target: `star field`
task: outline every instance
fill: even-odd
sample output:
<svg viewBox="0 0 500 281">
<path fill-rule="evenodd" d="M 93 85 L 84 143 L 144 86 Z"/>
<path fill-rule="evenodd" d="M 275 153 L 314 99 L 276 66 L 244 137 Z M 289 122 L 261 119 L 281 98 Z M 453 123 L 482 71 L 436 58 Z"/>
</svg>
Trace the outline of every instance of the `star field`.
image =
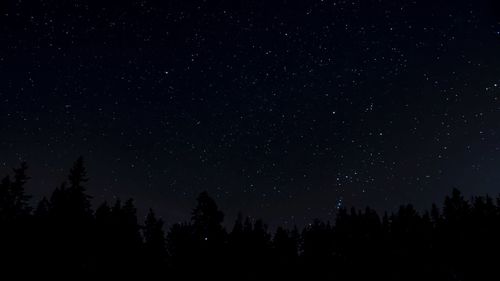
<svg viewBox="0 0 500 281">
<path fill-rule="evenodd" d="M 37 197 L 46 195 L 63 180 L 72 162 L 80 155 L 85 157 L 91 179 L 89 190 L 96 200 L 134 197 L 139 208 L 153 207 L 170 223 L 188 217 L 195 195 L 208 189 L 231 220 L 239 210 L 248 215 L 263 218 L 271 224 L 302 224 L 316 217 L 330 219 L 341 206 L 370 206 L 382 210 L 392 210 L 401 203 L 411 202 L 420 207 L 427 207 L 456 186 L 466 194 L 499 193 L 500 130 L 500 55 L 500 9 L 494 1 L 326 1 L 143 1 L 38 1 L 7 1 L 0 5 L 0 169 L 4 174 L 23 159 L 30 164 L 32 179 L 27 190 Z"/>
</svg>

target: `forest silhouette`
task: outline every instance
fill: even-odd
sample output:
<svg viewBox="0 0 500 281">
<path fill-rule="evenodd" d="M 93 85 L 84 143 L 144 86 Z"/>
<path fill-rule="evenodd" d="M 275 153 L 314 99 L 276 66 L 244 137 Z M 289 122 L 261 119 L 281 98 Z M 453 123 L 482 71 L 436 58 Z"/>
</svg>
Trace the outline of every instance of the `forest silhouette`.
<svg viewBox="0 0 500 281">
<path fill-rule="evenodd" d="M 429 211 L 419 212 L 411 205 L 403 205 L 394 213 L 380 215 L 372 209 L 340 209 L 333 223 L 316 220 L 302 229 L 278 227 L 272 234 L 264 222 L 239 215 L 232 229 L 225 229 L 222 224 L 224 216 L 213 199 L 205 191 L 199 195 L 190 221 L 174 224 L 167 230 L 151 208 L 144 220 L 138 220 L 133 200 L 104 202 L 93 211 L 86 189 L 88 179 L 82 157 L 71 168 L 67 180 L 54 190 L 50 198 L 42 198 L 35 208 L 29 207 L 30 196 L 25 193 L 25 185 L 29 179 L 26 162 L 14 169 L 12 175 L 5 176 L 0 183 L 0 223 L 1 277 L 8 281 L 28 278 L 81 279 L 200 280 L 486 280 L 495 279 L 500 258 L 500 198 L 481 196 L 466 200 L 456 188 L 445 198 L 441 208 L 434 204 Z"/>
</svg>

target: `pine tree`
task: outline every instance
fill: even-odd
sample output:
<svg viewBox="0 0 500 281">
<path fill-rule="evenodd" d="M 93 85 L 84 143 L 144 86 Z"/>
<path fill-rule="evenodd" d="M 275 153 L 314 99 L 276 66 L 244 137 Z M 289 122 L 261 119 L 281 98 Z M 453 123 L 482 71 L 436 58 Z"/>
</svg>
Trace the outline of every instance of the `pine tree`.
<svg viewBox="0 0 500 281">
<path fill-rule="evenodd" d="M 213 199 L 209 196 L 207 192 L 202 192 L 197 199 L 197 205 L 192 212 L 192 219 L 193 225 L 195 232 L 196 237 L 202 241 L 213 241 L 211 240 L 220 241 L 222 238 L 223 233 L 222 222 L 225 215 L 219 210 L 217 205 Z"/>
<path fill-rule="evenodd" d="M 29 214 L 31 210 L 29 206 L 28 202 L 31 196 L 25 194 L 25 185 L 30 178 L 26 173 L 28 167 L 26 162 L 22 162 L 19 168 L 14 168 L 14 180 L 11 185 L 11 194 L 16 215 L 17 216 L 25 216 Z"/>
<path fill-rule="evenodd" d="M 25 194 L 25 185 L 30 178 L 27 176 L 26 172 L 28 168 L 26 163 L 22 162 L 19 168 L 13 168 L 14 176 L 12 181 L 9 175 L 4 177 L 0 184 L 0 221 L 9 221 L 11 222 L 25 217 L 31 213 L 31 209 L 28 203 L 30 196 Z"/>
<path fill-rule="evenodd" d="M 154 272 L 159 271 L 164 264 L 166 260 L 166 253 L 165 234 L 163 230 L 163 222 L 161 219 L 157 219 L 152 209 L 150 209 L 146 217 L 143 232 L 146 260 L 148 262 L 149 266 Z"/>
<path fill-rule="evenodd" d="M 68 200 L 70 200 L 73 211 L 75 212 L 74 215 L 80 217 L 87 217 L 91 215 L 91 206 L 90 202 L 91 196 L 87 195 L 85 185 L 89 180 L 84 164 L 83 157 L 79 157 L 74 164 L 69 173 L 68 178 L 69 185 L 68 192 Z"/>
</svg>

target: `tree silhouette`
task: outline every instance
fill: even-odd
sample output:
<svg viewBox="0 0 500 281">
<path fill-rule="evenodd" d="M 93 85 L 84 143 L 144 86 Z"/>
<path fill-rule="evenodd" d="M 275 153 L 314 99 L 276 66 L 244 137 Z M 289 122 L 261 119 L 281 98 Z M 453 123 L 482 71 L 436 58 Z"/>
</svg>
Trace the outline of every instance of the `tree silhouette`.
<svg viewBox="0 0 500 281">
<path fill-rule="evenodd" d="M 91 213 L 90 204 L 91 196 L 87 195 L 85 185 L 89 180 L 84 164 L 83 157 L 79 157 L 74 164 L 69 173 L 68 178 L 69 185 L 68 192 L 68 200 L 71 202 L 72 210 L 75 216 L 79 216 L 83 218 L 89 217 Z"/>
<path fill-rule="evenodd" d="M 32 247 L 34 241 L 30 234 L 31 228 L 30 215 L 31 209 L 28 204 L 29 197 L 25 193 L 25 185 L 29 178 L 26 173 L 27 169 L 27 165 L 24 161 L 19 168 L 13 169 L 13 181 L 10 176 L 5 176 L 0 184 L 0 248 L 2 251 L 2 256 L 0 260 L 1 264 L 5 265 L 5 268 L 13 271 L 22 270 L 23 259 L 26 257 L 22 255 Z"/>
<path fill-rule="evenodd" d="M 29 178 L 26 173 L 28 168 L 26 163 L 22 162 L 19 168 L 13 169 L 14 175 L 13 180 L 8 176 L 4 177 L 0 185 L 0 221 L 7 222 L 12 222 L 26 216 L 30 213 L 31 209 L 29 206 L 28 202 L 31 197 L 25 194 L 25 185 Z"/>
<path fill-rule="evenodd" d="M 28 203 L 31 196 L 25 194 L 25 185 L 30 178 L 26 173 L 28 167 L 26 162 L 22 162 L 19 168 L 14 168 L 14 180 L 11 184 L 11 193 L 13 204 L 14 216 L 18 217 L 22 217 L 27 215 L 31 212 L 31 208 Z"/>
<path fill-rule="evenodd" d="M 54 252 L 54 262 L 60 265 L 59 275 L 65 275 L 71 272 L 81 272 L 90 273 L 95 266 L 95 261 L 93 247 L 94 246 L 93 237 L 94 218 L 90 205 L 90 196 L 85 193 L 86 190 L 84 185 L 88 180 L 82 157 L 79 157 L 69 172 L 68 179 L 68 183 L 64 182 L 57 188 L 53 191 L 49 204 L 48 217 L 51 227 L 50 232 L 47 236 L 47 243 L 54 246 L 52 249 L 46 249 Z"/>
<path fill-rule="evenodd" d="M 300 230 L 296 227 L 290 230 L 280 226 L 272 233 L 262 220 L 238 215 L 230 233 L 226 233 L 223 223 L 224 215 L 207 192 L 202 192 L 198 197 L 189 222 L 174 223 L 165 234 L 163 221 L 150 209 L 141 225 L 137 217 L 137 210 L 132 199 L 111 203 L 103 202 L 93 211 L 86 190 L 88 179 L 81 157 L 71 169 L 67 180 L 54 190 L 49 199 L 43 197 L 33 210 L 29 203 L 29 197 L 25 192 L 27 165 L 23 163 L 0 181 L 0 260 L 1 276 L 47 277 L 76 279 L 80 278 L 196 280 L 204 279 L 225 280 L 379 280 L 494 280 L 496 265 L 500 260 L 495 254 L 500 251 L 500 197 L 478 196 L 467 199 L 455 188 L 441 206 L 433 204 L 429 210 L 420 212 L 411 205 L 403 205 L 394 213 L 386 213 L 381 217 L 371 208 L 347 210 L 343 208 L 339 209 L 334 224 L 315 220 Z"/>
<path fill-rule="evenodd" d="M 196 273 L 192 271 L 193 265 L 193 259 L 197 254 L 196 240 L 194 237 L 192 224 L 187 223 L 175 223 L 170 229 L 167 235 L 167 248 L 171 261 L 172 273 L 173 279 L 192 278 Z"/>
<path fill-rule="evenodd" d="M 224 230 L 221 224 L 224 218 L 224 214 L 218 209 L 217 205 L 214 200 L 210 197 L 206 191 L 204 191 L 198 196 L 197 201 L 197 206 L 193 209 L 192 214 L 192 224 L 195 232 L 195 236 L 201 241 L 204 241 L 203 244 L 208 244 L 212 241 L 220 242 L 223 238 L 223 234 Z"/>
<path fill-rule="evenodd" d="M 200 270 L 199 272 L 195 272 L 195 275 L 207 273 L 216 275 L 217 264 L 223 263 L 224 244 L 226 239 L 226 234 L 222 224 L 225 215 L 219 210 L 217 205 L 205 190 L 197 198 L 197 205 L 193 210 L 191 220 L 192 224 L 194 248 L 195 254 L 192 258 L 192 265 Z"/>
<path fill-rule="evenodd" d="M 145 257 L 146 267 L 149 269 L 148 272 L 150 276 L 157 276 L 165 267 L 167 260 L 167 256 L 165 236 L 163 229 L 163 222 L 161 219 L 157 219 L 155 214 L 151 208 L 146 217 L 143 230 Z"/>
</svg>

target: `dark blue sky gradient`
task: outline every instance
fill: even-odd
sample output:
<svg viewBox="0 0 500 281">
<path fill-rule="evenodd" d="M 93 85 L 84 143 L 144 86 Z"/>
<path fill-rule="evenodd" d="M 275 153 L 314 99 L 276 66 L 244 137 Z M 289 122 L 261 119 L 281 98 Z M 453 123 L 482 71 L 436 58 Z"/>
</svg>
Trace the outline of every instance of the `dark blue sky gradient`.
<svg viewBox="0 0 500 281">
<path fill-rule="evenodd" d="M 410 202 L 421 208 L 441 199 L 455 185 L 467 194 L 500 193 L 500 54 L 499 5 L 493 1 L 374 1 L 145 1 L 1 1 L 0 10 L 0 173 L 5 174 L 23 159 L 30 164 L 32 178 L 27 190 L 37 198 L 48 195 L 64 178 L 73 161 L 80 155 L 85 157 L 91 179 L 88 188 L 96 202 L 134 196 L 140 211 L 152 206 L 170 223 L 187 218 L 197 193 L 206 189 L 216 199 L 231 221 L 239 210 L 248 215 L 262 218 L 270 224 L 303 224 L 316 217 L 330 220 L 339 205 L 363 207 L 369 205 L 380 210 L 392 210 L 400 204 Z"/>
</svg>

